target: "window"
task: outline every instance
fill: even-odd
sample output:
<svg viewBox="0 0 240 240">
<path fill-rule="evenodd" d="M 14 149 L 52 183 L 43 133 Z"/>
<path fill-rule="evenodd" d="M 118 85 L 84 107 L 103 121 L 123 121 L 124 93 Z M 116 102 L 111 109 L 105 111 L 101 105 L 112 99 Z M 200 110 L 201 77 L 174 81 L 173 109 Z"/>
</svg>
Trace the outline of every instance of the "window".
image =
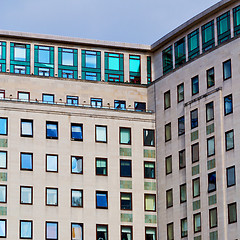
<svg viewBox="0 0 240 240">
<path fill-rule="evenodd" d="M 121 208 L 119 209 L 124 210 L 132 210 L 132 193 L 120 193 L 120 198 L 121 198 L 120 200 Z"/>
<path fill-rule="evenodd" d="M 96 175 L 98 175 L 107 176 L 108 172 L 107 171 L 107 159 L 105 158 L 96 158 Z"/>
<path fill-rule="evenodd" d="M 102 99 L 98 98 L 91 98 L 91 105 L 92 107 L 101 108 L 102 106 Z"/>
<path fill-rule="evenodd" d="M 53 155 L 47 154 L 46 157 L 46 171 L 49 172 L 58 172 L 58 157 L 57 155 Z"/>
<path fill-rule="evenodd" d="M 58 139 L 58 124 L 57 122 L 53 122 L 47 121 L 46 124 L 46 138 L 49 139 Z"/>
<path fill-rule="evenodd" d="M 145 239 L 148 240 L 156 240 L 157 239 L 156 232 L 156 228 L 146 227 L 145 230 Z"/>
<path fill-rule="evenodd" d="M 33 187 L 25 186 L 20 186 L 20 203 L 23 204 L 33 204 Z"/>
<path fill-rule="evenodd" d="M 234 166 L 227 168 L 226 173 L 227 171 L 227 187 L 230 187 L 235 185 L 236 184 L 235 171 L 235 166 Z"/>
<path fill-rule="evenodd" d="M 227 12 L 218 17 L 217 18 L 217 26 L 218 40 L 218 44 L 220 44 L 231 38 L 230 25 L 230 11 Z"/>
<path fill-rule="evenodd" d="M 144 178 L 155 179 L 155 162 L 149 162 L 145 161 L 144 164 Z"/>
<path fill-rule="evenodd" d="M 73 79 L 74 77 L 74 71 L 72 70 L 62 70 L 62 77 L 65 78 Z"/>
<path fill-rule="evenodd" d="M 234 149 L 234 132 L 235 131 L 231 130 L 225 133 L 225 139 L 226 151 L 228 151 Z"/>
<path fill-rule="evenodd" d="M 42 99 L 43 103 L 54 104 L 54 95 L 52 94 L 42 94 Z"/>
<path fill-rule="evenodd" d="M 44 63 L 49 64 L 50 62 L 50 47 L 42 46 L 38 46 L 38 62 L 40 63 Z"/>
<path fill-rule="evenodd" d="M 167 190 L 166 193 L 166 207 L 169 208 L 173 206 L 173 190 L 171 189 L 169 190 Z"/>
<path fill-rule="evenodd" d="M 18 92 L 18 99 L 21 101 L 29 101 L 30 99 L 30 93 L 28 92 Z"/>
<path fill-rule="evenodd" d="M 183 116 L 179 118 L 178 119 L 178 136 L 180 136 L 184 134 L 185 134 L 185 125 L 184 116 Z"/>
<path fill-rule="evenodd" d="M 0 219 L 0 238 L 6 238 L 7 236 L 7 220 L 5 219 Z"/>
<path fill-rule="evenodd" d="M 201 213 L 196 213 L 198 214 L 194 214 L 194 233 L 200 232 L 201 230 Z"/>
<path fill-rule="evenodd" d="M 83 141 L 83 124 L 81 124 L 71 123 L 71 140 L 78 141 Z"/>
<path fill-rule="evenodd" d="M 8 133 L 8 120 L 9 119 L 5 118 L 0 117 L 0 135 L 7 135 Z"/>
<path fill-rule="evenodd" d="M 181 39 L 174 44 L 175 50 L 175 66 L 176 68 L 184 64 L 186 61 L 185 41 L 185 37 Z"/>
<path fill-rule="evenodd" d="M 97 235 L 97 240 L 108 240 L 108 226 L 106 225 L 98 225 L 98 223 L 96 227 Z"/>
<path fill-rule="evenodd" d="M 214 68 L 210 68 L 212 69 L 207 70 L 206 75 L 207 73 L 207 88 L 209 88 L 215 85 L 214 74 Z"/>
<path fill-rule="evenodd" d="M 180 203 L 183 203 L 187 201 L 187 197 L 186 184 L 182 184 L 181 186 L 180 184 Z"/>
<path fill-rule="evenodd" d="M 106 191 L 96 191 L 96 208 L 103 208 L 107 209 L 108 207 L 108 192 Z"/>
<path fill-rule="evenodd" d="M 62 51 L 62 65 L 73 66 L 74 64 L 74 50 L 72 49 L 63 48 Z"/>
<path fill-rule="evenodd" d="M 207 140 L 207 156 L 209 157 L 215 155 L 215 138 L 213 137 L 209 138 Z"/>
<path fill-rule="evenodd" d="M 231 72 L 231 59 L 228 60 L 224 62 L 223 63 L 223 80 L 227 80 L 227 79 L 231 78 L 232 73 Z"/>
<path fill-rule="evenodd" d="M 107 126 L 103 126 L 97 125 L 95 127 L 95 141 L 98 142 L 103 143 L 107 143 Z"/>
<path fill-rule="evenodd" d="M 36 71 L 36 75 L 43 76 L 47 77 L 51 75 L 51 76 L 53 76 L 53 73 L 51 74 L 50 73 L 51 70 L 53 72 L 53 69 L 49 70 L 51 69 L 47 68 L 38 67 Z"/>
<path fill-rule="evenodd" d="M 13 73 L 20 74 L 26 74 L 26 66 L 24 66 L 14 65 Z"/>
<path fill-rule="evenodd" d="M 199 92 L 199 78 L 200 77 L 196 76 L 191 79 L 192 89 L 192 95 L 198 94 Z"/>
<path fill-rule="evenodd" d="M 178 85 L 177 88 L 177 99 L 178 103 L 184 100 L 184 84 L 182 83 Z"/>
<path fill-rule="evenodd" d="M 217 208 L 212 208 L 214 209 L 210 209 L 209 212 L 209 225 L 210 229 L 213 228 L 217 227 L 218 223 L 217 214 Z"/>
<path fill-rule="evenodd" d="M 193 129 L 197 127 L 198 127 L 198 109 L 194 109 L 196 110 L 191 111 L 190 115 L 191 113 L 191 129 Z"/>
<path fill-rule="evenodd" d="M 114 108 L 117 109 L 122 110 L 126 110 L 126 101 L 118 100 L 114 100 Z"/>
<path fill-rule="evenodd" d="M 186 160 L 185 153 L 185 149 L 184 149 L 180 151 L 179 152 L 179 169 L 182 169 L 186 167 Z"/>
<path fill-rule="evenodd" d="M 173 223 L 169 223 L 168 225 L 167 223 L 167 240 L 174 240 L 174 227 Z"/>
<path fill-rule="evenodd" d="M 199 55 L 199 29 L 197 29 L 189 34 L 188 35 L 188 59 L 190 60 L 194 58 Z"/>
<path fill-rule="evenodd" d="M 131 128 L 120 127 L 119 130 L 120 128 L 120 144 L 132 145 L 131 144 Z"/>
<path fill-rule="evenodd" d="M 81 223 L 71 223 L 71 230 L 72 228 L 71 235 L 71 240 L 83 240 L 83 224 Z"/>
<path fill-rule="evenodd" d="M 173 69 L 173 51 L 172 46 L 169 46 L 169 47 L 162 51 L 162 55 L 163 69 L 163 74 L 165 74 L 169 72 Z"/>
<path fill-rule="evenodd" d="M 120 160 L 120 177 L 132 177 L 132 167 L 131 160 Z"/>
<path fill-rule="evenodd" d="M 67 104 L 69 105 L 73 105 L 77 106 L 78 104 L 78 97 L 76 96 L 67 96 Z"/>
<path fill-rule="evenodd" d="M 14 60 L 17 61 L 26 61 L 27 59 L 27 48 L 25 44 L 20 44 L 14 43 Z"/>
<path fill-rule="evenodd" d="M 33 169 L 33 154 L 31 153 L 22 153 L 20 154 L 21 158 L 21 165 L 20 169 L 23 170 L 27 170 L 32 171 Z"/>
<path fill-rule="evenodd" d="M 20 239 L 32 239 L 33 232 L 32 227 L 32 221 L 30 221 L 20 220 Z"/>
<path fill-rule="evenodd" d="M 214 119 L 214 104 L 215 103 L 211 102 L 207 104 L 206 105 L 206 122 L 208 122 Z"/>
<path fill-rule="evenodd" d="M 234 28 L 234 36 L 238 35 L 240 32 L 240 6 L 239 6 L 235 8 L 234 7 L 233 12 Z"/>
<path fill-rule="evenodd" d="M 121 226 L 121 240 L 132 240 L 132 227 L 130 226 Z"/>
<path fill-rule="evenodd" d="M 129 55 L 129 78 L 131 83 L 136 83 L 140 84 L 141 82 L 141 57 L 136 55 Z"/>
<path fill-rule="evenodd" d="M 171 123 L 169 123 L 165 125 L 165 142 L 172 140 L 171 139 Z"/>
<path fill-rule="evenodd" d="M 209 50 L 215 46 L 214 29 L 214 20 L 211 21 L 206 24 L 202 26 L 202 51 L 204 52 Z"/>
<path fill-rule="evenodd" d="M 232 204 L 228 204 L 228 223 L 231 224 L 237 222 L 237 203 L 230 203 Z"/>
<path fill-rule="evenodd" d="M 120 70 L 120 54 L 110 53 L 108 53 L 108 65 L 107 69 L 112 70 L 116 70 L 116 71 Z"/>
<path fill-rule="evenodd" d="M 208 176 L 208 192 L 211 192 L 216 191 L 216 172 L 211 172 L 213 173 L 209 173 Z"/>
<path fill-rule="evenodd" d="M 181 219 L 181 238 L 187 237 L 188 233 L 187 220 L 187 218 L 183 218 L 185 219 Z"/>
<path fill-rule="evenodd" d="M 197 144 L 193 144 L 191 147 L 192 157 L 192 163 L 198 162 L 199 160 L 199 143 L 195 143 Z"/>
<path fill-rule="evenodd" d="M 0 99 L 4 99 L 5 97 L 5 90 L 1 90 L 0 88 Z M 1 69 L 0 71 L 1 73 Z"/>
<path fill-rule="evenodd" d="M 144 146 L 155 146 L 155 137 L 154 130 L 149 129 L 145 129 L 143 130 L 144 142 Z"/>
<path fill-rule="evenodd" d="M 144 195 L 145 199 L 145 211 L 150 211 L 155 212 L 156 210 L 156 195 L 152 194 L 146 194 Z"/>
<path fill-rule="evenodd" d="M 146 111 L 146 103 L 144 102 L 134 102 L 134 107 L 135 111 L 142 111 L 140 112 Z"/>
<path fill-rule="evenodd" d="M 56 188 L 46 188 L 46 205 L 49 206 L 58 206 L 58 189 Z"/>
<path fill-rule="evenodd" d="M 225 97 L 224 98 L 224 114 L 227 115 L 232 113 L 233 111 L 232 95 L 232 94 L 229 95 Z"/>
<path fill-rule="evenodd" d="M 97 52 L 93 51 L 86 51 L 85 54 L 85 67 L 90 68 L 96 68 L 97 66 Z"/>
<path fill-rule="evenodd" d="M 7 185 L 0 185 L 0 203 L 7 203 Z"/>
<path fill-rule="evenodd" d="M 166 175 L 173 173 L 172 172 L 172 156 L 171 155 L 167 157 L 166 156 L 165 161 L 166 171 Z"/>
<path fill-rule="evenodd" d="M 24 137 L 33 137 L 33 120 L 31 120 L 21 119 L 21 136 Z"/>
<path fill-rule="evenodd" d="M 197 178 L 192 180 L 193 190 L 193 198 L 200 196 L 200 178 Z"/>
<path fill-rule="evenodd" d="M 81 190 L 72 189 L 71 192 L 71 206 L 74 207 L 83 207 L 83 191 Z"/>
<path fill-rule="evenodd" d="M 171 101 L 170 90 L 164 93 L 164 108 L 165 110 L 171 107 Z"/>
<path fill-rule="evenodd" d="M 5 151 L 0 151 L 0 169 L 7 169 L 7 152 Z"/>
<path fill-rule="evenodd" d="M 56 222 L 46 222 L 46 240 L 53 240 L 51 239 L 57 240 L 58 238 L 58 223 Z"/>
<path fill-rule="evenodd" d="M 73 156 L 71 158 L 71 173 L 78 174 L 83 174 L 83 157 Z"/>
</svg>

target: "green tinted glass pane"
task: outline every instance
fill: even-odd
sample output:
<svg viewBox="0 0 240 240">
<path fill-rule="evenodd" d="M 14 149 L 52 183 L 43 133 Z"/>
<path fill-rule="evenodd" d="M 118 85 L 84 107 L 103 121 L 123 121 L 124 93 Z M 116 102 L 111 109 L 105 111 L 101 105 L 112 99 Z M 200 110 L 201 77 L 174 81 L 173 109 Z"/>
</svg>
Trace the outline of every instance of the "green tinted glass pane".
<svg viewBox="0 0 240 240">
<path fill-rule="evenodd" d="M 123 144 L 130 144 L 131 138 L 131 130 L 128 128 L 121 128 L 120 133 L 120 143 Z"/>
<path fill-rule="evenodd" d="M 199 31 L 197 28 L 197 30 L 190 34 L 189 34 L 188 38 L 189 36 L 188 41 L 189 41 L 188 44 L 188 50 L 189 52 L 194 50 L 199 47 Z"/>
<path fill-rule="evenodd" d="M 184 38 L 180 40 L 176 43 L 175 44 L 175 54 L 176 58 L 179 58 L 185 55 L 185 38 Z"/>
<path fill-rule="evenodd" d="M 140 72 L 140 57 L 134 56 L 131 57 L 130 55 L 129 64 L 130 72 Z"/>
<path fill-rule="evenodd" d="M 120 70 L 120 59 L 118 54 L 109 54 L 109 60 L 108 58 L 109 65 L 110 66 L 108 66 L 110 70 Z"/>
<path fill-rule="evenodd" d="M 219 34 L 222 34 L 229 30 L 228 23 L 228 18 L 226 18 L 222 19 L 219 23 L 220 27 L 219 25 Z"/>
<path fill-rule="evenodd" d="M 205 29 L 205 35 L 204 42 L 208 42 L 208 41 L 212 40 L 213 36 L 213 28 L 211 27 L 209 27 Z"/>
<path fill-rule="evenodd" d="M 234 13 L 234 18 L 235 20 L 234 25 L 236 26 L 240 25 L 240 7 L 237 7 Z"/>
</svg>

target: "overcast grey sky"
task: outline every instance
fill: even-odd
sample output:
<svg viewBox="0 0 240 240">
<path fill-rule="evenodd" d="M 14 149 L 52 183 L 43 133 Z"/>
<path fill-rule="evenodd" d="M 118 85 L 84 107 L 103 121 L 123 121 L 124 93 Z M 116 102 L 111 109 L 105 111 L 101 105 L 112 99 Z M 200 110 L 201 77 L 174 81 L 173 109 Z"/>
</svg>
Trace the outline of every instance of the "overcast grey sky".
<svg viewBox="0 0 240 240">
<path fill-rule="evenodd" d="M 192 17 L 218 2 L 220 0 L 0 0 L 1 4 L 0 17 L 0 29 L 18 31 L 68 36 L 92 39 L 115 41 L 134 43 L 151 44 L 166 34 Z"/>
</svg>

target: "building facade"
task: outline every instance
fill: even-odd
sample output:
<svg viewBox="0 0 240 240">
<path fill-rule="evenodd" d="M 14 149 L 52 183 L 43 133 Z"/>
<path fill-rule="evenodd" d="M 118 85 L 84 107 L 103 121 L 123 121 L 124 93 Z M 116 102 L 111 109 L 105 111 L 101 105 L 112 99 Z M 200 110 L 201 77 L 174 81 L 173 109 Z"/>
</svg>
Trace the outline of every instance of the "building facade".
<svg viewBox="0 0 240 240">
<path fill-rule="evenodd" d="M 240 33 L 240 2 L 235 0 L 223 0 L 169 33 L 151 46 L 90 40 L 35 34 L 0 31 L 0 238 L 15 239 L 133 240 L 211 239 L 235 240 L 239 238 L 240 230 L 238 218 L 239 200 L 239 182 L 238 171 L 240 167 L 238 157 L 239 117 L 238 102 L 240 87 L 238 82 L 240 65 L 239 61 Z"/>
</svg>

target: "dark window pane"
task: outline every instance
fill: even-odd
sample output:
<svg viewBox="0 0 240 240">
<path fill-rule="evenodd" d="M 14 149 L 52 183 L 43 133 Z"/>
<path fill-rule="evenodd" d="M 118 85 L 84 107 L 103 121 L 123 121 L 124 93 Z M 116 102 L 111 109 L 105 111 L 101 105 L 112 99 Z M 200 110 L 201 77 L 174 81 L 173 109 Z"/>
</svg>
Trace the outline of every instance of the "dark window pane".
<svg viewBox="0 0 240 240">
<path fill-rule="evenodd" d="M 126 101 L 116 100 L 114 100 L 114 107 L 115 109 L 126 110 Z"/>
<path fill-rule="evenodd" d="M 191 111 L 191 129 L 198 127 L 198 109 L 194 109 L 196 110 Z"/>
<path fill-rule="evenodd" d="M 135 111 L 146 111 L 146 103 L 144 102 L 136 102 L 134 103 Z"/>
<path fill-rule="evenodd" d="M 155 177 L 155 163 L 153 162 L 144 162 L 144 177 L 146 178 L 150 178 L 154 179 Z"/>
<path fill-rule="evenodd" d="M 185 63 L 186 59 L 185 44 L 185 37 L 181 39 L 174 44 L 175 48 L 175 66 L 176 68 L 180 66 Z"/>
<path fill-rule="evenodd" d="M 215 139 L 216 138 L 212 137 L 208 139 L 207 140 L 207 156 L 209 157 L 214 155 L 215 153 Z"/>
<path fill-rule="evenodd" d="M 213 208 L 215 209 L 210 209 L 209 212 L 209 224 L 210 226 L 208 227 L 212 228 L 217 227 L 218 223 L 217 214 L 217 208 Z"/>
<path fill-rule="evenodd" d="M 167 240 L 174 240 L 174 227 L 173 223 L 169 223 L 168 225 L 167 223 Z"/>
<path fill-rule="evenodd" d="M 234 133 L 232 129 L 231 131 L 229 131 L 225 133 L 226 151 L 230 150 L 234 148 Z"/>
<path fill-rule="evenodd" d="M 123 177 L 131 177 L 132 175 L 132 173 L 131 160 L 120 160 L 120 176 Z"/>
<path fill-rule="evenodd" d="M 172 174 L 172 156 L 169 156 L 165 158 L 166 165 L 165 163 L 166 167 L 166 175 L 170 174 L 171 172 Z"/>
<path fill-rule="evenodd" d="M 183 116 L 179 118 L 178 119 L 178 136 L 185 134 L 185 125 L 184 116 Z"/>
<path fill-rule="evenodd" d="M 180 203 L 186 202 L 187 200 L 187 199 L 186 184 L 184 184 L 180 186 Z"/>
<path fill-rule="evenodd" d="M 121 193 L 121 210 L 131 210 L 132 208 L 132 194 L 130 193 Z"/>
<path fill-rule="evenodd" d="M 229 224 L 237 222 L 237 204 L 235 203 L 230 203 L 232 204 L 228 204 L 228 222 Z"/>
<path fill-rule="evenodd" d="M 192 81 L 192 95 L 194 95 L 198 93 L 199 93 L 199 80 L 198 76 L 196 76 L 191 79 Z"/>
<path fill-rule="evenodd" d="M 180 102 L 184 100 L 184 84 L 183 83 L 177 86 L 177 98 L 178 102 Z"/>
<path fill-rule="evenodd" d="M 172 46 L 169 46 L 168 48 L 162 51 L 162 55 L 163 67 L 163 74 L 165 74 L 172 70 L 173 68 L 173 55 Z"/>
<path fill-rule="evenodd" d="M 156 240 L 157 239 L 156 234 L 156 228 L 151 228 L 149 227 L 145 229 L 145 236 L 146 240 Z"/>
<path fill-rule="evenodd" d="M 81 190 L 71 190 L 71 195 L 72 199 L 71 206 L 74 207 L 82 207 L 83 205 L 83 191 Z"/>
<path fill-rule="evenodd" d="M 97 225 L 97 240 L 108 240 L 108 229 L 106 225 Z"/>
<path fill-rule="evenodd" d="M 166 207 L 168 208 L 173 206 L 173 190 L 171 189 L 167 191 L 166 192 Z"/>
<path fill-rule="evenodd" d="M 192 181 L 193 187 L 192 185 L 193 189 L 193 198 L 200 196 L 200 178 L 195 178 L 197 179 L 193 179 Z"/>
<path fill-rule="evenodd" d="M 224 111 L 225 115 L 229 114 L 233 112 L 233 111 L 232 96 L 233 95 L 229 95 L 225 97 L 224 98 Z"/>
<path fill-rule="evenodd" d="M 236 184 L 235 175 L 235 166 L 227 168 L 227 187 L 230 187 L 235 185 Z"/>
<path fill-rule="evenodd" d="M 231 78 L 231 60 L 227 60 L 229 61 L 225 61 L 223 64 L 223 80 L 227 80 L 227 79 Z"/>
<path fill-rule="evenodd" d="M 188 233 L 187 222 L 187 218 L 183 219 L 181 219 L 181 236 L 182 238 L 187 237 Z"/>
<path fill-rule="evenodd" d="M 54 122 L 48 122 L 46 123 L 47 133 L 47 138 L 51 138 L 56 139 L 58 138 L 58 123 Z"/>
<path fill-rule="evenodd" d="M 107 175 L 107 159 L 105 158 L 96 158 L 96 175 Z"/>
<path fill-rule="evenodd" d="M 154 130 L 145 129 L 143 130 L 144 138 L 144 146 L 155 146 L 155 137 Z"/>
<path fill-rule="evenodd" d="M 216 172 L 212 172 L 214 173 L 209 173 L 208 176 L 208 192 L 211 192 L 216 191 Z"/>
<path fill-rule="evenodd" d="M 191 146 L 192 154 L 192 163 L 199 161 L 199 143 L 197 143 Z"/>
<path fill-rule="evenodd" d="M 170 90 L 164 93 L 164 109 L 169 109 L 167 108 L 171 107 L 171 101 L 170 94 Z"/>
<path fill-rule="evenodd" d="M 214 68 L 210 68 L 212 69 L 207 70 L 207 88 L 209 88 L 215 85 L 214 74 Z"/>
<path fill-rule="evenodd" d="M 214 118 L 214 106 L 213 102 L 209 102 L 211 103 L 206 104 L 206 120 L 207 122 L 213 120 Z"/>
<path fill-rule="evenodd" d="M 179 168 L 181 169 L 186 167 L 186 162 L 185 153 L 185 149 L 180 151 L 179 152 Z"/>
<path fill-rule="evenodd" d="M 201 213 L 197 213 L 199 214 L 194 214 L 194 233 L 200 232 L 201 230 Z"/>
<path fill-rule="evenodd" d="M 171 123 L 169 123 L 165 125 L 165 142 L 169 141 L 170 139 L 171 141 Z"/>
</svg>

